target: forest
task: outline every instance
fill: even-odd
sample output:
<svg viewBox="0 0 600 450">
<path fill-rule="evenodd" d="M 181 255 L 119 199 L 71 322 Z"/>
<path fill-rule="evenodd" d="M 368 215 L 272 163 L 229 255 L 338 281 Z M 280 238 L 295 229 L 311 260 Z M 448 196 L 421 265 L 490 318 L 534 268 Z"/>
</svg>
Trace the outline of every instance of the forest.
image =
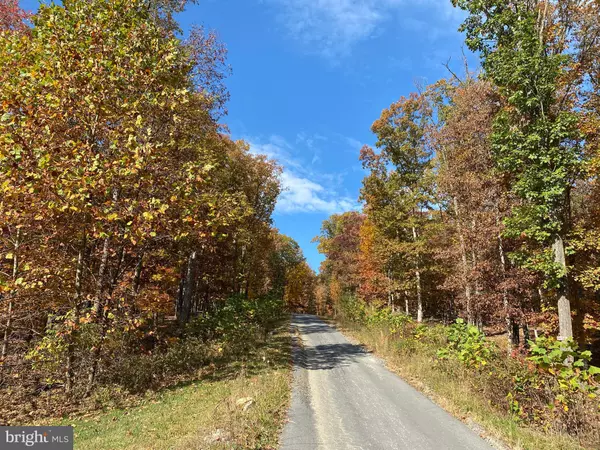
<svg viewBox="0 0 600 450">
<path fill-rule="evenodd" d="M 272 215 L 280 190 L 280 167 L 272 160 L 252 154 L 244 141 L 232 141 L 223 123 L 228 94 L 223 81 L 230 71 L 226 61 L 226 49 L 214 33 L 197 26 L 184 40 L 173 16 L 185 6 L 177 1 L 118 0 L 66 0 L 59 4 L 42 5 L 34 16 L 21 10 L 16 0 L 0 0 L 0 216 L 0 422 L 6 424 L 77 408 L 83 402 L 94 403 L 106 387 L 134 392 L 169 384 L 213 361 L 212 341 L 220 340 L 219 355 L 250 345 L 280 317 L 284 305 L 305 304 L 315 278 L 296 242 L 273 227 Z"/>
<path fill-rule="evenodd" d="M 240 394 L 252 384 L 276 396 L 257 421 L 269 422 L 268 430 L 253 422 L 233 437 L 239 448 L 272 448 L 284 419 L 289 391 L 290 349 L 289 312 L 309 312 L 325 317 L 398 366 L 401 375 L 429 387 L 492 429 L 507 418 L 502 436 L 516 448 L 535 448 L 539 433 L 527 446 L 515 429 L 522 426 L 550 436 L 560 449 L 563 437 L 593 448 L 600 440 L 600 4 L 597 0 L 451 0 L 466 16 L 460 27 L 466 50 L 480 59 L 478 65 L 446 63 L 447 78 L 420 84 L 386 108 L 370 127 L 376 144 L 359 150 L 364 176 L 360 193 L 361 210 L 330 215 L 314 240 L 325 259 L 316 275 L 296 241 L 275 228 L 274 209 L 284 189 L 281 163 L 252 151 L 250 143 L 234 139 L 227 126 L 227 49 L 215 33 L 199 25 L 185 34 L 175 19 L 187 6 L 179 0 L 64 0 L 59 4 L 42 4 L 35 14 L 21 10 L 18 0 L 0 1 L 0 425 L 12 425 L 123 405 L 139 396 L 201 381 L 243 380 Z M 259 365 L 278 373 L 278 386 L 261 385 Z M 242 415 L 256 400 L 241 397 L 243 412 L 231 393 L 232 410 Z"/>
<path fill-rule="evenodd" d="M 479 55 L 481 67 L 475 72 L 466 63 L 460 72 L 447 65 L 448 77 L 417 89 L 386 107 L 372 125 L 376 146 L 363 146 L 359 158 L 366 173 L 360 195 L 364 211 L 331 215 L 315 239 L 326 259 L 322 265 L 316 290 L 318 308 L 363 324 L 384 323 L 392 336 L 411 322 L 453 324 L 448 331 L 448 347 L 440 350 L 434 360 L 452 355 L 473 367 L 495 363 L 483 335 L 506 335 L 498 351 L 523 362 L 523 367 L 533 362 L 552 379 L 542 382 L 529 372 L 507 372 L 515 384 L 501 387 L 500 393 L 490 393 L 494 379 L 507 374 L 505 370 L 480 382 L 489 396 L 523 420 L 542 421 L 557 410 L 572 411 L 574 403 L 592 401 L 577 416 L 557 418 L 553 425 L 562 430 L 597 428 L 597 379 L 600 353 L 600 139 L 600 16 L 598 2 L 521 0 L 516 2 L 453 0 L 454 5 L 467 13 L 461 28 L 467 48 Z M 536 403 L 530 392 L 542 386 L 552 392 Z"/>
</svg>

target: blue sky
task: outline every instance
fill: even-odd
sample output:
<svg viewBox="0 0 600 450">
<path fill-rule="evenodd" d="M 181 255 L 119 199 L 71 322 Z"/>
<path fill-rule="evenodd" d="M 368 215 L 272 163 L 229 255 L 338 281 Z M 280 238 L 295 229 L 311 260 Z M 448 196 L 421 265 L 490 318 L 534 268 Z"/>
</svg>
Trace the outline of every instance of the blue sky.
<svg viewBox="0 0 600 450">
<path fill-rule="evenodd" d="M 463 39 L 457 31 L 463 13 L 453 9 L 450 0 L 201 0 L 198 5 L 191 6 L 177 18 L 185 31 L 195 23 L 216 31 L 229 50 L 228 60 L 234 71 L 226 82 L 232 97 L 228 105 L 229 115 L 225 119 L 234 138 L 249 141 L 253 152 L 266 154 L 278 160 L 284 167 L 282 181 L 285 189 L 276 208 L 275 227 L 298 241 L 312 267 L 316 270 L 322 258 L 310 240 L 319 233 L 321 222 L 331 214 L 359 208 L 357 201 L 363 175 L 358 158 L 360 146 L 375 142 L 369 127 L 387 105 L 415 89 L 415 82 L 431 83 L 449 74 L 443 66 L 451 57 L 451 65 L 461 70 Z M 37 0 L 22 0 L 24 9 L 36 10 Z"/>
</svg>

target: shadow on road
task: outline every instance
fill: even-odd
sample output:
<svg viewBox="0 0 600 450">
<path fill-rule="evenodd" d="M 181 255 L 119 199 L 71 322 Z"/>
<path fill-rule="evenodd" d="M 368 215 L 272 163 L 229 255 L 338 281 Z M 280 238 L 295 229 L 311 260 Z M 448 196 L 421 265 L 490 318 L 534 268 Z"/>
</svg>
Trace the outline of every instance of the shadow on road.
<svg viewBox="0 0 600 450">
<path fill-rule="evenodd" d="M 311 346 L 295 344 L 293 352 L 294 361 L 297 366 L 307 370 L 328 370 L 349 365 L 356 362 L 361 358 L 368 355 L 370 353 L 359 345 L 355 345 L 347 343 L 324 344 Z M 320 333 L 333 333 L 338 332 L 334 328 L 323 322 L 315 316 L 309 315 L 295 315 L 293 322 L 297 329 L 302 335 L 306 335 Z"/>
<path fill-rule="evenodd" d="M 317 316 L 309 315 L 294 315 L 294 319 L 293 321 L 298 330 L 303 334 L 327 333 L 331 333 L 336 332 L 335 328 L 334 328 L 317 318 Z"/>
<path fill-rule="evenodd" d="M 300 348 L 295 354 L 295 361 L 298 366 L 308 370 L 329 370 L 338 367 L 346 366 L 358 361 L 362 357 L 368 355 L 368 352 L 359 346 L 346 343 L 341 344 L 336 344 L 320 345 L 312 347 Z"/>
</svg>

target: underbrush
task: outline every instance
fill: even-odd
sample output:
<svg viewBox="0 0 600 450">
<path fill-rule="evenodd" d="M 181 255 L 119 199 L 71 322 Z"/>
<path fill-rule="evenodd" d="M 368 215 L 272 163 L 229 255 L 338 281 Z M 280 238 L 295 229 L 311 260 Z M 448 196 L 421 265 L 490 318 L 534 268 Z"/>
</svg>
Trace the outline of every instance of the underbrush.
<svg viewBox="0 0 600 450">
<path fill-rule="evenodd" d="M 530 343 L 529 351 L 522 349 L 509 355 L 487 339 L 478 329 L 459 320 L 452 326 L 415 324 L 411 318 L 384 308 L 371 307 L 356 299 L 346 298 L 342 304 L 342 314 L 336 319 L 345 330 L 387 360 L 390 366 L 410 382 L 432 396 L 444 407 L 462 418 L 470 417 L 486 427 L 490 434 L 518 448 L 544 449 L 597 448 L 600 441 L 600 403 L 598 399 L 599 369 L 589 364 L 592 355 L 586 351 L 580 351 L 572 341 L 561 342 L 548 338 L 542 338 Z"/>
<path fill-rule="evenodd" d="M 148 391 L 134 406 L 127 408 L 116 408 L 103 412 L 94 412 L 72 418 L 66 418 L 55 425 L 72 425 L 74 429 L 75 448 L 101 450 L 118 449 L 243 449 L 276 449 L 280 431 L 286 417 L 290 393 L 290 358 L 291 344 L 288 321 L 283 321 L 267 333 L 265 340 L 254 344 L 242 361 L 234 358 L 222 359 L 219 365 L 207 367 L 200 380 L 183 382 L 158 392 Z"/>
<path fill-rule="evenodd" d="M 218 309 L 199 315 L 183 328 L 168 322 L 157 325 L 150 319 L 133 323 L 113 323 L 103 342 L 101 359 L 93 391 L 86 392 L 85 381 L 90 370 L 89 353 L 90 343 L 98 334 L 92 325 L 82 325 L 77 336 L 76 346 L 77 362 L 74 372 L 80 381 L 69 394 L 65 391 L 63 382 L 67 348 L 59 330 L 52 330 L 27 356 L 22 374 L 15 374 L 23 380 L 0 389 L 0 414 L 2 425 L 23 424 L 39 419 L 114 407 L 123 407 L 135 404 L 149 394 L 174 385 L 206 378 L 219 371 L 235 376 L 241 371 L 257 371 L 254 355 L 269 344 L 269 335 L 283 320 L 283 304 L 279 299 L 267 298 L 252 300 L 235 297 L 224 301 Z M 283 366 L 289 362 L 283 359 L 270 362 Z"/>
</svg>

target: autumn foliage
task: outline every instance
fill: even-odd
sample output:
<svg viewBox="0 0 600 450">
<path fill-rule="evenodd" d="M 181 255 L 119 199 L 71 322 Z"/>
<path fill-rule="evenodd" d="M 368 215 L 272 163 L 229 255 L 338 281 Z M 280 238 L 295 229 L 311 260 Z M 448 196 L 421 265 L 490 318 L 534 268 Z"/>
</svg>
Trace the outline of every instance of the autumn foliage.
<svg viewBox="0 0 600 450">
<path fill-rule="evenodd" d="M 265 157 L 251 154 L 247 143 L 233 141 L 218 121 L 223 115 L 228 94 L 222 82 L 228 73 L 225 49 L 214 33 L 197 28 L 184 41 L 172 17 L 183 5 L 142 0 L 91 1 L 69 0 L 59 5 L 41 5 L 36 15 L 26 16 L 12 0 L 1 0 L 0 5 L 0 233 L 0 399 L 17 386 L 24 397 L 47 390 L 67 394 L 69 401 L 91 396 L 99 385 L 112 382 L 128 359 L 168 352 L 171 344 L 185 338 L 198 320 L 201 327 L 219 327 L 206 317 L 217 316 L 229 297 L 246 299 L 249 303 L 235 303 L 241 317 L 255 317 L 256 311 L 268 311 L 273 298 L 289 298 L 292 303 L 306 301 L 313 276 L 295 242 L 280 235 L 272 226 L 272 215 L 280 189 L 278 165 Z"/>
<path fill-rule="evenodd" d="M 467 46 L 481 56 L 482 72 L 465 71 L 419 89 L 386 107 L 371 128 L 376 140 L 375 149 L 365 145 L 359 156 L 366 174 L 361 192 L 363 211 L 336 215 L 324 222 L 318 245 L 327 258 L 322 267 L 318 292 L 327 293 L 332 312 L 343 296 L 357 296 L 369 303 L 414 317 L 419 323 L 427 318 L 451 322 L 458 317 L 479 328 L 505 329 L 514 349 L 537 335 L 545 334 L 563 339 L 573 337 L 583 345 L 597 342 L 599 284 L 598 157 L 598 63 L 600 40 L 597 2 L 559 2 L 525 1 L 511 2 L 457 0 L 452 3 L 468 13 L 462 26 Z"/>
</svg>

